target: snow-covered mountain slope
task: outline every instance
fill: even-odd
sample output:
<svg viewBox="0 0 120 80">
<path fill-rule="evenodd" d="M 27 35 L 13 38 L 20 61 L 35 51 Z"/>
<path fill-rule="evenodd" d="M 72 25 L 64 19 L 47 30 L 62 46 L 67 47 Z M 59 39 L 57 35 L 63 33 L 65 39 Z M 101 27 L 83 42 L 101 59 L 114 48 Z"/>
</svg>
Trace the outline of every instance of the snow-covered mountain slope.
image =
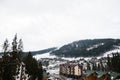
<svg viewBox="0 0 120 80">
<path fill-rule="evenodd" d="M 33 56 L 34 58 L 38 60 L 42 58 L 60 58 L 60 57 L 54 56 L 56 55 L 52 55 L 49 53 L 43 53 L 45 54 L 40 54 Z M 75 58 L 74 57 L 72 58 L 61 57 L 61 58 L 62 59 L 71 61 L 74 60 L 78 60 L 83 57 Z"/>
<path fill-rule="evenodd" d="M 50 48 L 49 52 L 48 52 L 41 54 L 37 53 L 36 55 L 32 55 L 37 59 L 42 58 L 60 58 L 70 60 L 78 59 L 88 57 L 86 58 L 93 57 L 105 57 L 109 54 L 117 52 L 120 52 L 120 39 L 85 39 L 87 40 L 82 40 L 73 42 L 66 45 L 61 46 L 63 47 L 58 48 L 54 48 L 51 50 Z"/>
<path fill-rule="evenodd" d="M 82 40 L 73 42 L 66 45 L 64 45 L 60 48 L 57 50 L 52 51 L 51 54 L 53 54 L 60 57 L 92 57 L 97 56 L 95 57 L 102 55 L 104 55 L 104 53 L 108 52 L 114 49 L 118 49 L 119 48 L 115 46 L 120 46 L 120 39 L 88 39 L 86 40 Z"/>
<path fill-rule="evenodd" d="M 78 60 L 84 58 L 86 60 L 90 59 L 92 57 L 76 57 L 78 58 L 74 57 L 60 57 L 53 55 L 49 54 L 51 53 L 49 52 L 50 53 L 38 54 L 34 56 L 33 57 L 38 60 L 42 58 L 60 58 L 66 60 L 72 61 L 73 60 Z M 113 54 L 118 52 L 119 54 L 120 52 L 120 46 L 118 49 L 114 49 L 106 52 L 102 54 L 104 55 L 102 55 L 97 57 L 98 58 L 103 57 L 107 57 L 108 54 L 112 54 L 113 52 Z"/>
</svg>

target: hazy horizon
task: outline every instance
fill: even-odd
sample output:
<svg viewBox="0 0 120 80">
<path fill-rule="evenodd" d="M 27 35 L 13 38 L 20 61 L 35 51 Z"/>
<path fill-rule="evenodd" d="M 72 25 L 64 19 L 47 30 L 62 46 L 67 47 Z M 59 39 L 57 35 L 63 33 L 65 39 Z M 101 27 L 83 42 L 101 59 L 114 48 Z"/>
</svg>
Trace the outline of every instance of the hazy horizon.
<svg viewBox="0 0 120 80">
<path fill-rule="evenodd" d="M 56 47 L 79 40 L 83 39 L 87 39 L 108 38 L 120 38 L 120 1 L 118 0 L 83 0 L 33 0 L 19 0 L 21 1 L 15 0 L 1 0 L 0 3 L 0 50 L 5 39 L 8 38 L 8 39 L 10 43 L 14 36 L 17 32 L 18 38 L 22 38 L 24 46 L 24 51 L 33 51 L 40 50 L 52 47 Z"/>
</svg>

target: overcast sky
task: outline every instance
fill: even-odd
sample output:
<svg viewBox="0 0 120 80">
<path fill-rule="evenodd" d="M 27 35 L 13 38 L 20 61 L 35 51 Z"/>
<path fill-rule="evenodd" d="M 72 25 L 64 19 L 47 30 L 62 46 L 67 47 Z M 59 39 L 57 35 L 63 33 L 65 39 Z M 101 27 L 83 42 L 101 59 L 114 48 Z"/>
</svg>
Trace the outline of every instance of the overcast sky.
<svg viewBox="0 0 120 80">
<path fill-rule="evenodd" d="M 77 40 L 84 39 L 105 38 L 120 38 L 120 0 L 0 0 L 0 48 L 6 37 L 10 41 L 11 41 L 16 33 L 18 34 L 18 38 L 22 38 L 23 40 L 24 46 L 24 50 L 26 51 L 46 49 L 45 48 L 60 46 Z"/>
</svg>

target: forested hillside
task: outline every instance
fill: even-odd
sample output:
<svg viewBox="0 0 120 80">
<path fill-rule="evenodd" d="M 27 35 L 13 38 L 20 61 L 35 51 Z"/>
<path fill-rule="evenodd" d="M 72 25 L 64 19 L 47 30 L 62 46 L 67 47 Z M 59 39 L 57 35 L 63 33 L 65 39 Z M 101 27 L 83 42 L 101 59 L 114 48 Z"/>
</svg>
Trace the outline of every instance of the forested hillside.
<svg viewBox="0 0 120 80">
<path fill-rule="evenodd" d="M 51 54 L 53 54 L 60 57 L 86 57 L 99 56 L 104 54 L 102 53 L 104 53 L 111 50 L 119 48 L 120 44 L 120 39 L 92 39 L 94 40 L 90 39 L 86 39 L 88 40 L 84 40 L 76 41 L 74 42 L 63 46 L 59 49 L 51 52 Z"/>
</svg>

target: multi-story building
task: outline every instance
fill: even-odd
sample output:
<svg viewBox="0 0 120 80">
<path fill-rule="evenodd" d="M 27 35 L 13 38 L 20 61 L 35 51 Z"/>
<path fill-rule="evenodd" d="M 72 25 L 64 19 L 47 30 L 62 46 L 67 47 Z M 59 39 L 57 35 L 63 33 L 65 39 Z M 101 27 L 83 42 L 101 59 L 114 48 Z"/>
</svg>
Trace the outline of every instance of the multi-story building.
<svg viewBox="0 0 120 80">
<path fill-rule="evenodd" d="M 65 64 L 61 64 L 60 67 L 60 75 L 62 75 L 69 78 L 73 78 L 77 79 L 81 77 L 83 72 L 82 67 L 80 64 L 76 63 L 67 63 Z"/>
</svg>

